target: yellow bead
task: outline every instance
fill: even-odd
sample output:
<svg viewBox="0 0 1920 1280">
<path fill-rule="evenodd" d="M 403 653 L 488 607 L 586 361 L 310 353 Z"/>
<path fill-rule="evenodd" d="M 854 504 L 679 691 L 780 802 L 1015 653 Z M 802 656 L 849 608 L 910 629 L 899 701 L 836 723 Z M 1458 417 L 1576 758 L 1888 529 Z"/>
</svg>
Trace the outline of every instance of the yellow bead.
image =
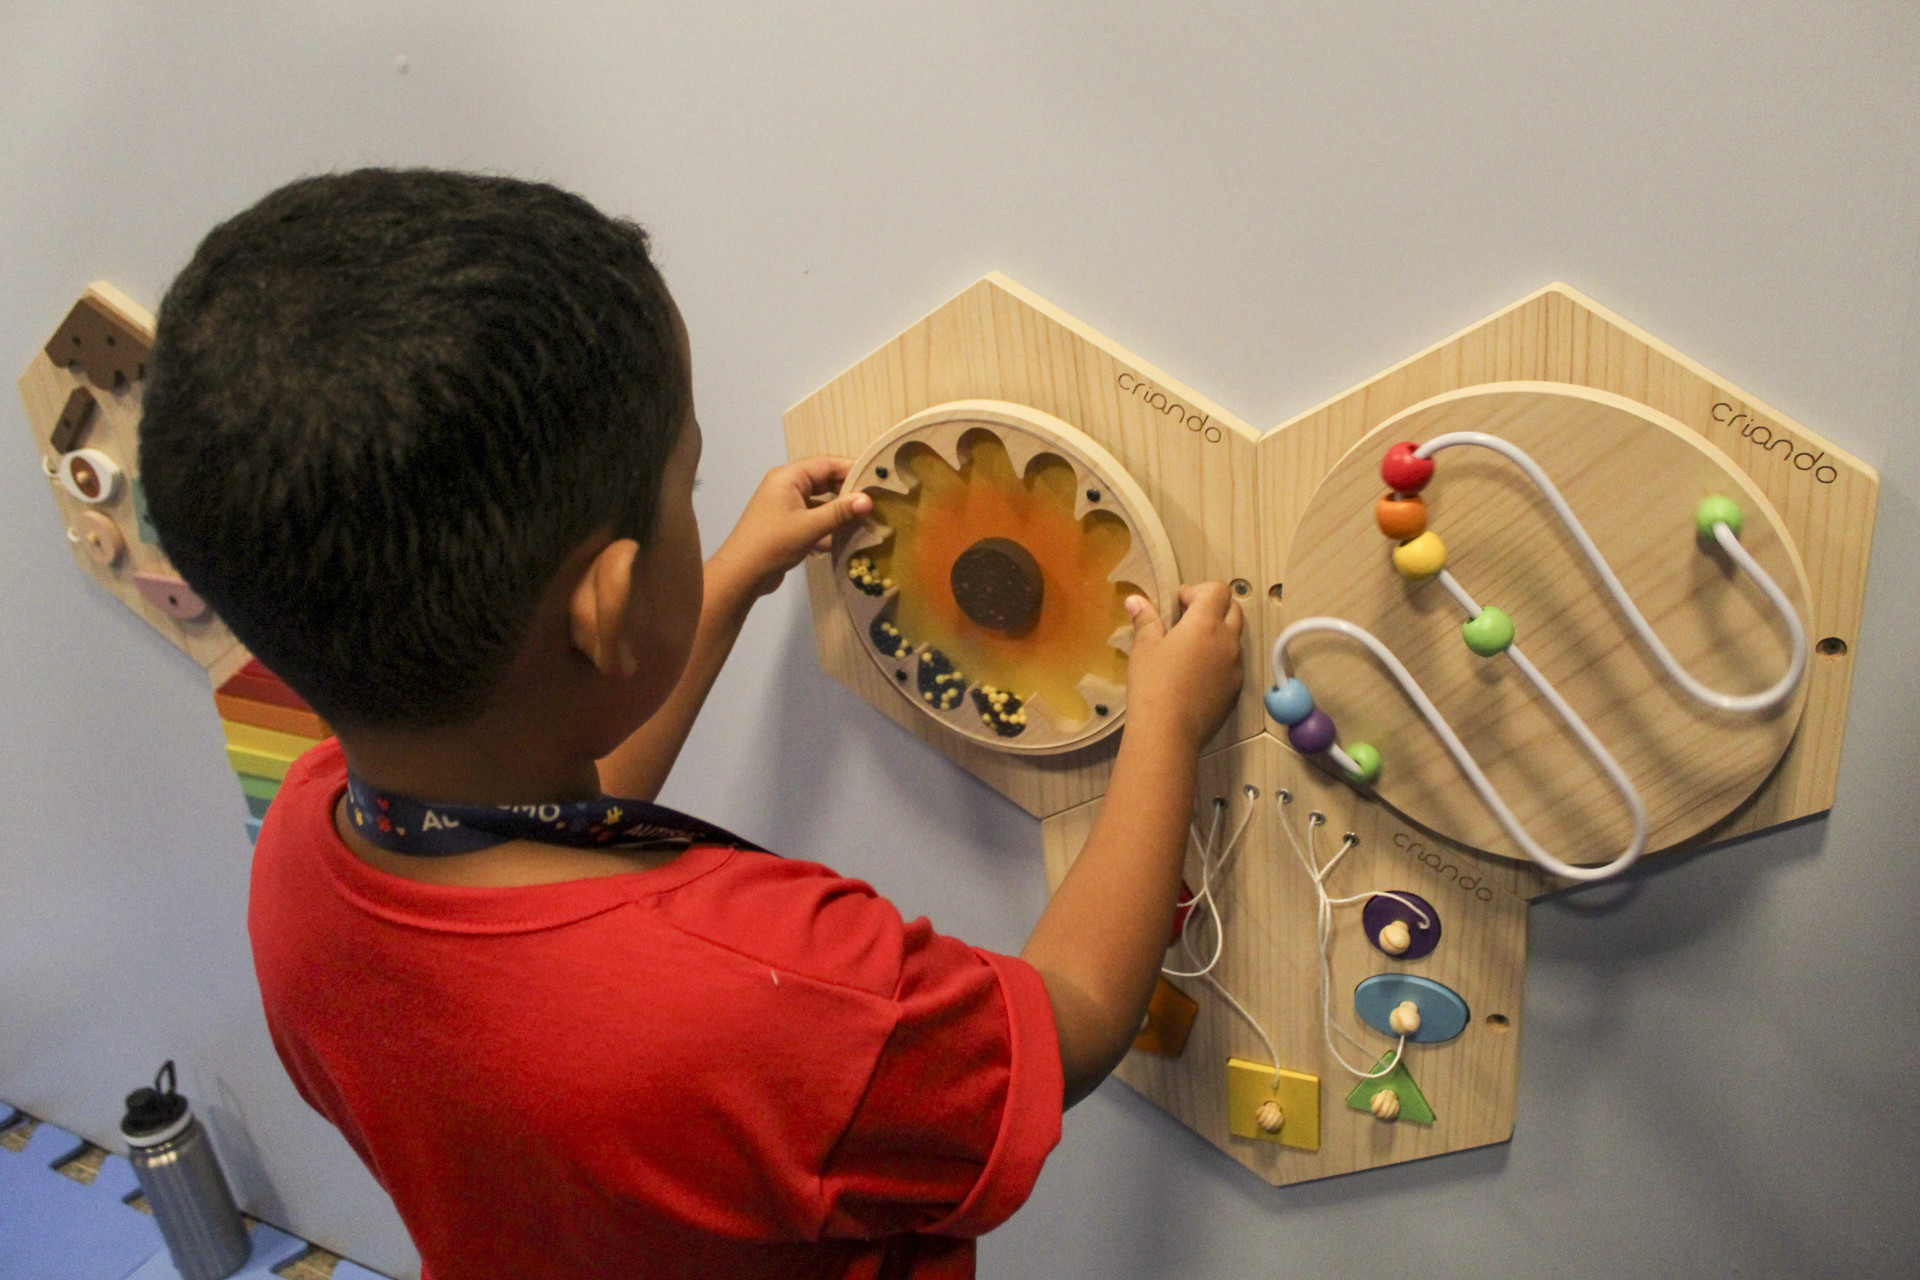
<svg viewBox="0 0 1920 1280">
<path fill-rule="evenodd" d="M 1395 548 L 1392 557 L 1395 568 L 1408 578 L 1416 581 L 1428 579 L 1440 572 L 1446 565 L 1446 550 L 1438 535 L 1429 530 Z"/>
</svg>

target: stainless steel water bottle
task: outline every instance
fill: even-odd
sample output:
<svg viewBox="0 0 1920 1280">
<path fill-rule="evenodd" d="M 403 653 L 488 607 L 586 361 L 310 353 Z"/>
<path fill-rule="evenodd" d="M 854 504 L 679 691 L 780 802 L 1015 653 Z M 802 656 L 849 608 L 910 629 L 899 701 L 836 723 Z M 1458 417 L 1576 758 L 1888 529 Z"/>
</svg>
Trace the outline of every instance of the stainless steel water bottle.
<svg viewBox="0 0 1920 1280">
<path fill-rule="evenodd" d="M 141 1088 L 128 1095 L 121 1131 L 129 1147 L 129 1159 L 182 1280 L 220 1280 L 238 1270 L 250 1256 L 249 1236 L 207 1135 L 190 1110 L 188 1100 L 176 1091 L 174 1064 L 170 1059 L 156 1075 L 153 1088 Z"/>
</svg>

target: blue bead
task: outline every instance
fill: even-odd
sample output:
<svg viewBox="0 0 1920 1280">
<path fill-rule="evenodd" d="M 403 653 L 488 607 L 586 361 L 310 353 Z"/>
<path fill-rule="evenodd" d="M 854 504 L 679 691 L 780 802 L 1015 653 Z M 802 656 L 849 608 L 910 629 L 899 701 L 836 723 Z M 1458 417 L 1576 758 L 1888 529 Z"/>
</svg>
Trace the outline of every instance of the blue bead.
<svg viewBox="0 0 1920 1280">
<path fill-rule="evenodd" d="M 1314 710 L 1314 701 L 1306 685 L 1297 678 L 1289 678 L 1285 684 L 1271 689 L 1265 694 L 1265 705 L 1270 716 L 1280 724 L 1291 727 L 1305 720 Z"/>
</svg>

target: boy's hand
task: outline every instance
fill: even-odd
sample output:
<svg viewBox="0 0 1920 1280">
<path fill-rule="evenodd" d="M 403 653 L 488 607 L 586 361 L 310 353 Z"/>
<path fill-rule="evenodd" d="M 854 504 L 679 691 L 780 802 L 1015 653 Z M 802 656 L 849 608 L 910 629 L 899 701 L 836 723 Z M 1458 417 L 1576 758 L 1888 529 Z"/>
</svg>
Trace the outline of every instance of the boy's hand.
<svg viewBox="0 0 1920 1280">
<path fill-rule="evenodd" d="M 871 512 L 873 501 L 866 493 L 856 493 L 811 506 L 810 499 L 835 492 L 843 482 L 852 462 L 846 458 L 816 455 L 769 471 L 746 507 L 734 529 L 708 563 L 709 581 L 717 574 L 723 582 L 740 592 L 741 603 L 748 604 L 775 589 L 783 579 L 810 551 L 827 549 L 833 532 Z"/>
<path fill-rule="evenodd" d="M 1142 596 L 1131 596 L 1126 603 L 1134 624 L 1134 642 L 1128 664 L 1128 724 L 1152 726 L 1155 732 L 1172 730 L 1188 748 L 1196 751 L 1216 733 L 1235 703 L 1242 684 L 1241 635 L 1244 623 L 1242 611 L 1224 582 L 1209 582 L 1181 587 L 1179 598 L 1184 613 L 1171 629 L 1165 626 L 1152 603 Z"/>
</svg>

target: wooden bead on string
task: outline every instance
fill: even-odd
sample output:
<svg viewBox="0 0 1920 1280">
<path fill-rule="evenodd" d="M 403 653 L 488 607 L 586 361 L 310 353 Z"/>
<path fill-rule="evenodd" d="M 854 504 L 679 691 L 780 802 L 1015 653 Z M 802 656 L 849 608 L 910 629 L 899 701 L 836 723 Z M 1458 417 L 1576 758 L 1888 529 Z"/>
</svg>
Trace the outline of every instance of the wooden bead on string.
<svg viewBox="0 0 1920 1280">
<path fill-rule="evenodd" d="M 1697 505 L 1694 515 L 1697 532 L 1702 539 L 1711 542 L 1714 538 L 1714 525 L 1723 522 L 1737 539 L 1743 531 L 1743 514 L 1737 503 L 1722 494 L 1710 494 Z"/>
<path fill-rule="evenodd" d="M 1289 678 L 1285 683 L 1270 689 L 1265 696 L 1265 705 L 1269 715 L 1277 722 L 1290 728 L 1304 721 L 1315 709 L 1314 700 L 1306 685 L 1297 678 Z"/>
<path fill-rule="evenodd" d="M 1374 1094 L 1369 1102 L 1369 1108 L 1375 1117 L 1384 1122 L 1394 1121 L 1400 1113 L 1400 1103 L 1397 1093 L 1391 1089 L 1383 1089 Z"/>
<path fill-rule="evenodd" d="M 1395 568 L 1407 578 L 1417 581 L 1425 580 L 1439 573 L 1446 566 L 1447 554 L 1443 542 L 1431 529 L 1393 549 L 1392 558 Z"/>
<path fill-rule="evenodd" d="M 1515 627 L 1510 615 L 1495 606 L 1486 606 L 1473 618 L 1462 624 L 1463 639 L 1469 649 L 1479 657 L 1493 657 L 1505 651 L 1514 643 Z"/>
<path fill-rule="evenodd" d="M 1404 1001 L 1392 1010 L 1388 1019 L 1389 1025 L 1394 1033 L 1403 1036 L 1411 1036 L 1417 1033 L 1421 1026 L 1421 1015 L 1418 1007 L 1412 1000 Z"/>
<path fill-rule="evenodd" d="M 1356 772 L 1351 776 L 1361 783 L 1372 784 L 1379 778 L 1382 766 L 1382 759 L 1378 749 L 1365 742 L 1355 742 L 1345 748 L 1348 758 L 1353 762 Z"/>
<path fill-rule="evenodd" d="M 1308 755 L 1319 754 L 1332 746 L 1337 736 L 1334 723 L 1324 710 L 1316 708 L 1303 720 L 1289 728 L 1288 738 L 1295 750 Z"/>
<path fill-rule="evenodd" d="M 1277 1102 L 1270 1100 L 1261 1103 L 1254 1116 L 1257 1127 L 1269 1134 L 1278 1133 L 1284 1124 L 1284 1112 Z"/>
<path fill-rule="evenodd" d="M 1379 931 L 1377 942 L 1381 950 L 1389 954 L 1398 956 L 1404 954 L 1411 945 L 1411 934 L 1406 922 L 1398 920 L 1393 920 Z"/>
<path fill-rule="evenodd" d="M 1381 477 L 1391 490 L 1401 494 L 1414 494 L 1424 488 L 1434 473 L 1435 465 L 1433 460 L 1415 457 L 1416 445 L 1411 442 L 1399 442 L 1389 448 L 1381 465 Z"/>
<path fill-rule="evenodd" d="M 1414 538 L 1426 531 L 1426 509 L 1423 500 L 1418 496 L 1391 493 L 1380 498 L 1376 505 L 1376 523 L 1384 536 L 1403 543 Z"/>
</svg>

